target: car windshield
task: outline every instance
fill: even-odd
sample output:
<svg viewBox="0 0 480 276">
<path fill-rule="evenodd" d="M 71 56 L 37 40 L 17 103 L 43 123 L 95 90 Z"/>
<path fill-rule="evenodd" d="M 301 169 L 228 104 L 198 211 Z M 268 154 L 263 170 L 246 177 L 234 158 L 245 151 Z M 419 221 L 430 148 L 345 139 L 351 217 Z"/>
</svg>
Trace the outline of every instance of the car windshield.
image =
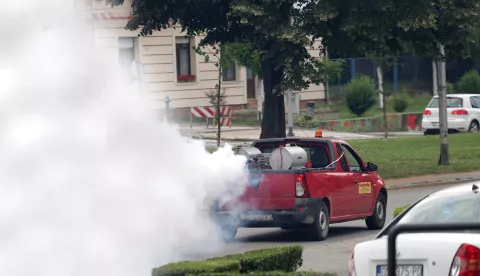
<svg viewBox="0 0 480 276">
<path fill-rule="evenodd" d="M 480 195 L 472 192 L 464 192 L 460 194 L 442 193 L 428 196 L 411 208 L 397 223 L 402 224 L 408 223 L 410 224 L 423 223 L 460 223 L 465 222 L 480 221 Z"/>
<path fill-rule="evenodd" d="M 463 107 L 463 99 L 458 97 L 448 97 L 447 100 L 447 108 L 459 108 Z M 438 96 L 437 98 L 433 98 L 428 106 L 428 108 L 438 108 L 439 106 L 439 101 Z"/>
</svg>

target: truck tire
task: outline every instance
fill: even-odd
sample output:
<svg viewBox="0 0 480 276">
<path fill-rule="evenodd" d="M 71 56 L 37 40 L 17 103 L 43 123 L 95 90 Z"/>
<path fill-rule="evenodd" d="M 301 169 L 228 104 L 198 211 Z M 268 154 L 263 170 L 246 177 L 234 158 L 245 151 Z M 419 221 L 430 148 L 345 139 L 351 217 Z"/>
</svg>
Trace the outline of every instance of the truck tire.
<svg viewBox="0 0 480 276">
<path fill-rule="evenodd" d="M 327 206 L 323 200 L 319 204 L 318 212 L 316 217 L 313 223 L 310 227 L 310 231 L 312 236 L 312 239 L 316 241 L 322 241 L 326 239 L 328 235 L 329 229 L 329 211 Z"/>
<path fill-rule="evenodd" d="M 223 241 L 228 242 L 233 241 L 237 233 L 238 229 L 236 226 L 230 225 L 222 225 L 224 226 L 220 226 L 218 231 L 219 231 L 220 236 Z"/>
<path fill-rule="evenodd" d="M 365 220 L 366 222 L 367 227 L 372 230 L 377 230 L 382 229 L 385 223 L 386 219 L 386 201 L 385 197 L 383 193 L 379 193 L 377 197 L 372 215 Z"/>
</svg>

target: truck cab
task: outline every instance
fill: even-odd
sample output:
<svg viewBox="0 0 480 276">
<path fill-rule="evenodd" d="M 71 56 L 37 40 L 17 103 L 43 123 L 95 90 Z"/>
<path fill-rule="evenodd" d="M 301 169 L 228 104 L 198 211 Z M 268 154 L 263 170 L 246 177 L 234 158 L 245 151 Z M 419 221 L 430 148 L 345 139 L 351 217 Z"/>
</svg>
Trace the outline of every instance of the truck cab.
<svg viewBox="0 0 480 276">
<path fill-rule="evenodd" d="M 251 228 L 262 227 L 278 227 L 284 229 L 307 228 L 313 240 L 323 240 L 327 238 L 330 224 L 356 220 L 365 220 L 368 228 L 374 230 L 383 229 L 388 196 L 384 181 L 377 172 L 378 166 L 371 162 L 365 162 L 346 141 L 321 137 L 321 132 L 317 132 L 317 137 L 307 138 L 286 138 L 264 139 L 254 141 L 252 146 L 237 152 L 248 158 L 250 183 L 246 183 L 244 193 L 238 198 L 216 205 L 211 212 L 223 238 L 228 241 L 234 238 L 239 227 Z"/>
</svg>

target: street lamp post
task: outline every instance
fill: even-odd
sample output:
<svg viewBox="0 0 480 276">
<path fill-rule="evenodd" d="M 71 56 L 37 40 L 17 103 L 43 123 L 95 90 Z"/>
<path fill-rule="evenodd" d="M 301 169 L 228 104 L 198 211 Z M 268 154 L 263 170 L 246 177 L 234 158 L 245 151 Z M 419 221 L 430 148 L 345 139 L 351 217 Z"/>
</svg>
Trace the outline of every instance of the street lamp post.
<svg viewBox="0 0 480 276">
<path fill-rule="evenodd" d="M 292 90 L 290 90 L 287 92 L 288 110 L 288 132 L 287 136 L 291 137 L 294 136 L 293 129 L 293 105 L 294 95 Z"/>
</svg>

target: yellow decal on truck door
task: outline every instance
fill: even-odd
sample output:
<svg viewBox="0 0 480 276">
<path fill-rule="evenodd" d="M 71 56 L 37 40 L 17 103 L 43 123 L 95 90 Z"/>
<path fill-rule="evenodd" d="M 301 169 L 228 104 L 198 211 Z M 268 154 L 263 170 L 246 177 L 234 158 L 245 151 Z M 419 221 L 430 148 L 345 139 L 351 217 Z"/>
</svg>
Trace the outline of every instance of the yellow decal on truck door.
<svg viewBox="0 0 480 276">
<path fill-rule="evenodd" d="M 359 194 L 370 194 L 372 193 L 371 188 L 371 182 L 359 182 L 358 184 L 359 190 Z"/>
</svg>

